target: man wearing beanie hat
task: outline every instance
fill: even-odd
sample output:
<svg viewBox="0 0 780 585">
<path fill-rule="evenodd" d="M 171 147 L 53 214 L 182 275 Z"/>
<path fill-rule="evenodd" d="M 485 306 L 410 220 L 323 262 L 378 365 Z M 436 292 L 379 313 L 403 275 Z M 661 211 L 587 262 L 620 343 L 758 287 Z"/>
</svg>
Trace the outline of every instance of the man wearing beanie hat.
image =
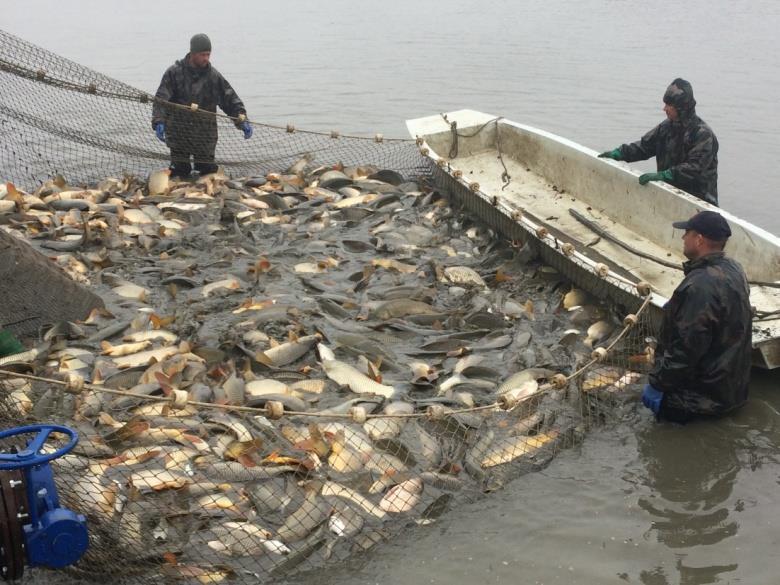
<svg viewBox="0 0 780 585">
<path fill-rule="evenodd" d="M 724 255 L 725 242 L 731 234 L 730 226 L 722 216 L 712 211 L 701 211 L 686 221 L 672 223 L 674 227 L 683 230 L 683 253 L 689 260 L 683 264 L 685 277 L 663 309 L 663 318 L 653 365 L 642 398 L 643 403 L 660 419 L 683 423 L 697 417 L 721 415 L 737 408 L 747 400 L 752 348 L 752 313 L 749 301 L 749 287 L 744 271 L 737 262 Z"/>
<path fill-rule="evenodd" d="M 631 144 L 624 144 L 612 150 L 601 153 L 599 157 L 628 162 L 645 160 L 655 156 L 658 172 L 642 174 L 638 181 L 644 185 L 651 181 L 664 181 L 714 205 L 718 205 L 717 180 L 717 165 L 718 141 L 710 127 L 695 114 L 696 103 L 691 85 L 688 81 L 677 77 L 667 88 L 663 98 L 667 119 L 644 135 L 640 140 Z"/>
<path fill-rule="evenodd" d="M 192 157 L 195 170 L 202 175 L 218 171 L 214 156 L 218 135 L 215 113 L 217 106 L 229 116 L 235 118 L 235 124 L 248 140 L 252 134 L 252 127 L 246 119 L 246 110 L 242 101 L 224 77 L 210 64 L 211 42 L 207 35 L 200 33 L 191 37 L 189 53 L 166 70 L 156 93 L 152 119 L 152 126 L 158 138 L 169 146 L 171 153 L 171 177 L 188 178 L 192 170 L 190 159 Z"/>
</svg>

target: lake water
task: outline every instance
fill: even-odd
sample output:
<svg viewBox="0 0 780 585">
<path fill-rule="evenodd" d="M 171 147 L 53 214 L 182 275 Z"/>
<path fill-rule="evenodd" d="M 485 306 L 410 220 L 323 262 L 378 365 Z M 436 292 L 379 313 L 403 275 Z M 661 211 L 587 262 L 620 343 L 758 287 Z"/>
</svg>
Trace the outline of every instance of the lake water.
<svg viewBox="0 0 780 585">
<path fill-rule="evenodd" d="M 198 1 L 66 2 L 30 0 L 4 3 L 1 28 L 132 85 L 153 93 L 165 68 L 186 53 L 192 33 L 208 32 L 213 42 L 212 60 L 242 97 L 253 120 L 310 129 L 404 137 L 406 119 L 462 108 L 477 109 L 548 130 L 600 151 L 637 138 L 663 119 L 661 95 L 673 78 L 681 76 L 692 82 L 700 116 L 712 126 L 720 141 L 720 206 L 776 234 L 780 231 L 780 140 L 780 62 L 777 58 L 780 3 L 765 1 L 646 3 L 612 0 L 525 2 L 432 2 L 316 1 L 207 3 Z M 562 453 L 546 470 L 522 477 L 498 492 L 425 528 L 417 528 L 346 567 L 317 577 L 321 583 L 636 583 L 647 584 L 774 583 L 780 512 L 777 502 L 780 393 L 777 375 L 756 374 L 749 405 L 730 419 L 681 427 L 655 424 L 644 410 L 591 435 L 579 448 Z"/>
</svg>

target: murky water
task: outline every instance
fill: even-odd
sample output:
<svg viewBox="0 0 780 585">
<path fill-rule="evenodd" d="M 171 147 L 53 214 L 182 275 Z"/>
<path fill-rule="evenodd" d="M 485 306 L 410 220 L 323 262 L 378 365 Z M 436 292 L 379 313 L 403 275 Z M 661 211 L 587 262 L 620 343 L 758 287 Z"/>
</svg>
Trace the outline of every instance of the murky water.
<svg viewBox="0 0 780 585">
<path fill-rule="evenodd" d="M 780 206 L 775 192 L 780 180 L 780 121 L 775 112 L 780 90 L 780 62 L 775 58 L 780 5 L 772 2 L 713 4 L 701 0 L 672 5 L 590 0 L 574 3 L 555 0 L 543 4 L 499 2 L 362 3 L 305 1 L 285 3 L 138 2 L 120 5 L 98 2 L 63 3 L 31 0 L 4 6 L 2 28 L 131 84 L 153 92 L 165 67 L 184 54 L 190 34 L 206 30 L 214 43 L 213 61 L 243 97 L 253 119 L 308 128 L 403 136 L 405 119 L 467 106 L 547 129 L 599 150 L 636 138 L 662 119 L 661 94 L 676 75 L 692 81 L 701 113 L 720 139 L 721 206 L 777 234 L 780 229 Z M 647 584 L 772 583 L 779 514 L 776 505 L 780 398 L 778 377 L 756 373 L 750 403 L 733 418 L 681 427 L 655 424 L 642 409 L 590 436 L 580 448 L 562 453 L 546 470 L 519 478 L 508 487 L 425 528 L 417 528 L 340 570 L 316 576 L 321 583 L 638 583 Z"/>
<path fill-rule="evenodd" d="M 505 489 L 465 509 L 447 516 L 436 526 L 415 529 L 361 563 L 355 563 L 328 577 L 328 582 L 343 584 L 482 583 L 575 584 L 639 583 L 649 585 L 731 583 L 775 583 L 774 555 L 778 517 L 774 511 L 779 470 L 777 448 L 780 432 L 776 383 L 763 376 L 757 377 L 751 402 L 736 417 L 684 427 L 654 423 L 638 408 L 635 416 L 590 435 L 580 448 L 563 452 L 547 469 L 518 478 Z"/>
</svg>

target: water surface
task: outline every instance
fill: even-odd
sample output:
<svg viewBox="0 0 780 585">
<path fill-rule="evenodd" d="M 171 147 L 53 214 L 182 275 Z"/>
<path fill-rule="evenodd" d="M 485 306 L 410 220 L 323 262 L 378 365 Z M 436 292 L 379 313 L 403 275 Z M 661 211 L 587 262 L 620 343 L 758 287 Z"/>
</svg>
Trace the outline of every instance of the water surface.
<svg viewBox="0 0 780 585">
<path fill-rule="evenodd" d="M 190 35 L 204 30 L 212 37 L 214 63 L 238 91 L 254 120 L 316 130 L 406 136 L 404 120 L 462 108 L 481 110 L 551 131 L 600 151 L 634 140 L 663 119 L 661 98 L 667 85 L 678 75 L 692 82 L 701 117 L 710 124 L 720 140 L 720 206 L 777 234 L 780 230 L 780 205 L 775 191 L 780 181 L 780 118 L 775 113 L 780 94 L 780 62 L 776 57 L 776 36 L 780 26 L 780 4 L 772 1 L 713 3 L 702 0 L 673 4 L 601 0 L 530 2 L 495 1 L 487 5 L 473 0 L 366 2 L 299 0 L 288 2 L 238 0 L 225 5 L 202 1 L 79 1 L 33 0 L 3 4 L 3 29 L 144 90 L 155 91 L 165 68 L 187 52 Z"/>
</svg>

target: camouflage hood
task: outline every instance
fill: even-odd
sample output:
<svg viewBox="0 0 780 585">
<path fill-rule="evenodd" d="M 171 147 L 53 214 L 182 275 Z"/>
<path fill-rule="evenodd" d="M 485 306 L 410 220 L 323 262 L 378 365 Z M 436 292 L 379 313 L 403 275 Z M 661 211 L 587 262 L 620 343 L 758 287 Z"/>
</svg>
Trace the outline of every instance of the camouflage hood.
<svg viewBox="0 0 780 585">
<path fill-rule="evenodd" d="M 687 81 L 677 77 L 668 87 L 665 92 L 663 98 L 664 102 L 673 106 L 682 114 L 689 115 L 694 111 L 696 105 L 691 84 Z"/>
</svg>

